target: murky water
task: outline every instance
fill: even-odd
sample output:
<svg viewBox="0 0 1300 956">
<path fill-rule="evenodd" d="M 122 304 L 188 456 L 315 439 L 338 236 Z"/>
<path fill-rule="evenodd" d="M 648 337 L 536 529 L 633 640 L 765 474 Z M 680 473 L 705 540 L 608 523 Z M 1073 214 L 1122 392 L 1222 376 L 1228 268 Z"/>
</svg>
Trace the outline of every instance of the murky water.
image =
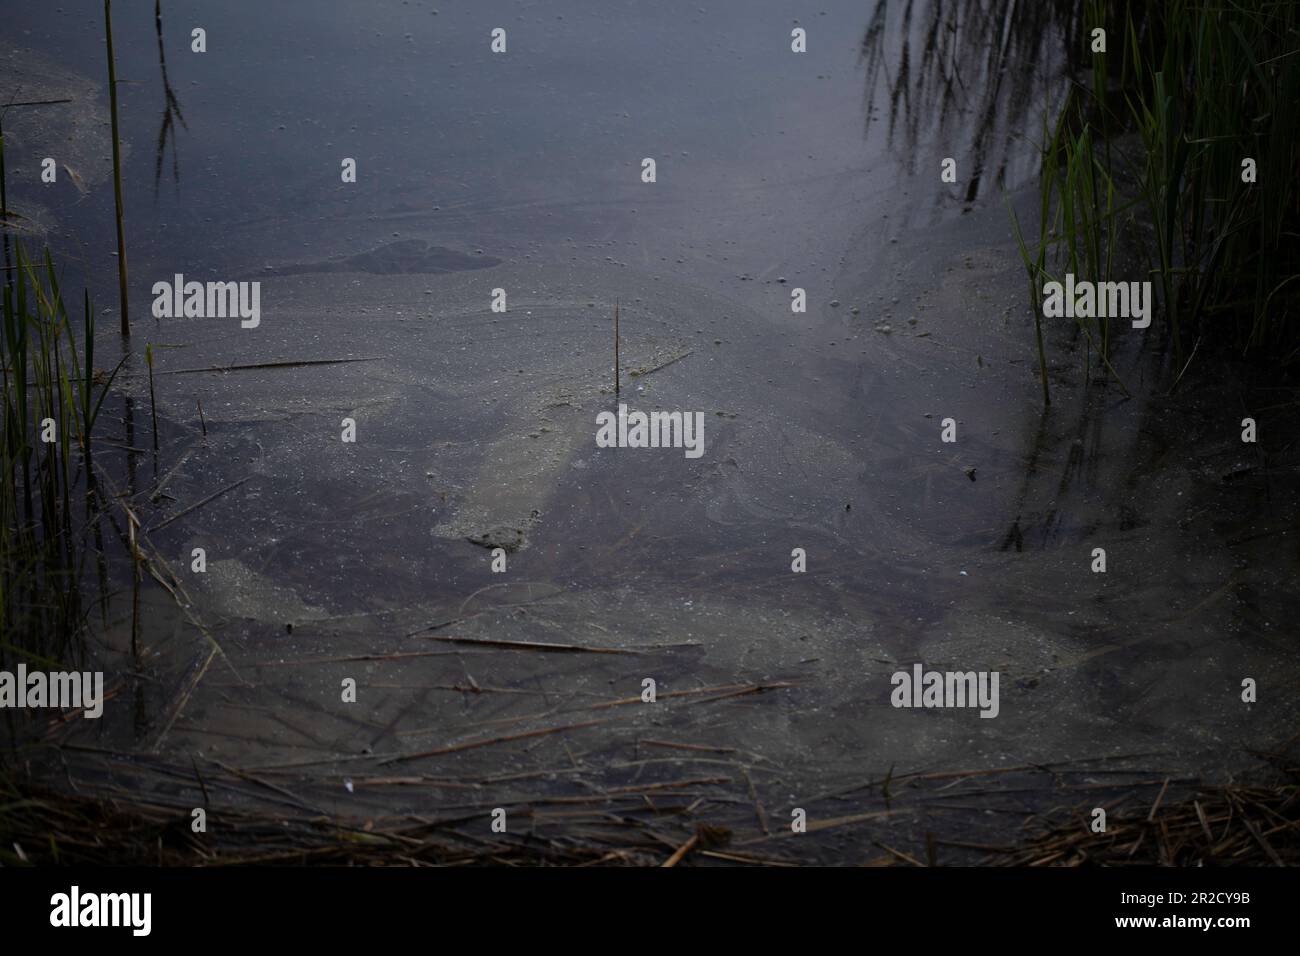
<svg viewBox="0 0 1300 956">
<path fill-rule="evenodd" d="M 736 3 L 420 3 L 164 4 L 161 35 L 150 10 L 119 10 L 115 23 L 128 160 L 125 184 L 135 339 L 156 343 L 161 454 L 123 454 L 118 473 L 148 513 L 149 539 L 191 600 L 148 590 L 141 660 L 115 666 L 122 705 L 74 742 L 205 758 L 272 773 L 310 804 L 346 814 L 524 803 L 538 794 L 693 776 L 696 758 L 644 759 L 647 738 L 717 748 L 701 798 L 732 823 L 756 792 L 772 811 L 846 812 L 828 794 L 895 769 L 959 770 L 1155 753 L 1131 766 L 1134 776 L 1214 774 L 1243 762 L 1236 748 L 1293 727 L 1299 659 L 1283 623 L 1295 612 L 1294 470 L 1260 472 L 1224 491 L 1235 409 L 1221 422 L 1212 400 L 1187 412 L 1080 381 L 1063 350 L 1052 413 L 1041 412 L 1024 278 L 1002 197 L 1029 204 L 1040 108 L 1061 80 L 1065 4 L 949 21 L 952 5 Z M 100 150 L 79 146 L 87 189 L 32 186 L 46 143 L 37 119 L 7 118 L 11 194 L 105 307 L 114 303 L 112 205 Z M 6 9 L 7 40 L 97 84 L 102 73 L 102 24 L 92 11 Z M 890 708 L 891 674 L 918 660 L 935 669 L 1001 671 L 1000 718 Z M 596 414 L 622 401 L 636 408 L 704 412 L 706 453 L 596 448 Z M 152 283 L 173 277 L 261 281 L 262 321 L 149 318 Z M 593 719 L 599 726 L 420 757 L 421 782 L 396 785 L 378 761 Z M 143 447 L 148 385 L 138 362 L 130 370 L 135 418 L 114 407 L 110 436 Z M 113 599 L 105 646 L 129 650 L 129 603 Z M 86 778 L 143 782 L 97 756 L 77 765 Z M 632 653 L 557 653 L 476 641 L 556 643 Z M 613 395 L 612 311 L 620 308 L 622 392 Z M 1131 342 L 1122 368 L 1140 382 L 1156 365 Z M 1254 709 L 1236 698 L 1242 676 L 1270 682 Z M 645 677 L 656 678 L 661 704 L 607 707 L 640 695 Z M 697 705 L 711 687 L 770 690 Z M 958 157 L 959 184 L 939 182 L 940 159 Z M 481 542 L 510 544 L 504 575 Z M 1093 547 L 1108 549 L 1108 573 L 1089 572 Z M 789 51 L 794 27 L 808 30 L 808 54 Z M 190 29 L 207 30 L 207 53 L 189 51 Z M 496 26 L 507 29 L 507 54 L 488 50 Z M 357 183 L 339 181 L 344 157 L 357 160 Z M 340 682 L 361 686 L 356 704 L 340 703 Z M 807 313 L 791 312 L 792 288 L 807 290 Z M 642 158 L 656 158 L 657 182 L 641 182 Z M 793 548 L 807 551 L 807 573 L 791 573 Z M 957 421 L 957 443 L 939 440 L 944 418 Z M 189 571 L 193 548 L 206 550 L 207 571 Z M 490 310 L 495 288 L 507 290 L 508 312 Z M 356 443 L 340 441 L 343 418 L 356 421 Z"/>
</svg>

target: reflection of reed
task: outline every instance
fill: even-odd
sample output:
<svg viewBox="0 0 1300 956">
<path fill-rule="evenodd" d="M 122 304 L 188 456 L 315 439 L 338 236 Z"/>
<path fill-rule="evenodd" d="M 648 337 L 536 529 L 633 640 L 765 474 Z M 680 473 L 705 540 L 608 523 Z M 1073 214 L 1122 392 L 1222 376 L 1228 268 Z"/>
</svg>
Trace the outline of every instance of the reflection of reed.
<svg viewBox="0 0 1300 956">
<path fill-rule="evenodd" d="M 165 95 L 165 106 L 162 116 L 156 152 L 155 185 L 155 197 L 160 183 L 163 160 L 169 136 L 171 140 L 173 158 L 172 165 L 173 179 L 175 183 L 179 183 L 179 166 L 174 133 L 174 121 L 178 120 L 183 128 L 188 129 L 176 96 L 170 84 L 166 68 L 160 5 L 162 0 L 155 0 L 155 24 L 162 81 Z"/>
<path fill-rule="evenodd" d="M 922 141 L 944 140 L 944 155 L 966 157 L 960 179 L 967 183 L 964 200 L 974 201 L 988 177 L 1000 188 L 1006 185 L 1008 166 L 1018 151 L 1025 175 L 1032 172 L 1037 158 L 1036 150 L 1013 150 L 1022 123 L 1030 119 L 1027 110 L 1048 84 L 1072 71 L 1084 46 L 1082 4 L 1067 0 L 904 0 L 896 18 L 891 15 L 889 0 L 878 0 L 862 42 L 860 60 L 865 68 L 865 106 L 868 135 L 883 106 L 888 114 L 888 143 L 893 146 L 901 135 L 908 170 L 912 172 Z"/>
</svg>

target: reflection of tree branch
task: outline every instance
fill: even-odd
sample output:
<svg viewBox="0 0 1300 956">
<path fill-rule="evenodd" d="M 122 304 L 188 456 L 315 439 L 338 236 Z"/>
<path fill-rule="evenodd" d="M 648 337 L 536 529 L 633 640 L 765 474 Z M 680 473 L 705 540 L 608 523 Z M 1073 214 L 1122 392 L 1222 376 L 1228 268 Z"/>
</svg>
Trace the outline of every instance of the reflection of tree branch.
<svg viewBox="0 0 1300 956">
<path fill-rule="evenodd" d="M 169 136 L 172 136 L 172 146 L 173 160 L 172 169 L 174 182 L 179 183 L 179 164 L 176 146 L 174 121 L 178 119 L 182 127 L 188 128 L 174 91 L 170 84 L 166 68 L 160 4 L 162 0 L 155 0 L 155 23 L 161 72 L 165 95 L 165 107 L 162 117 L 156 153 L 155 184 L 155 198 L 159 186 L 164 155 Z"/>
</svg>

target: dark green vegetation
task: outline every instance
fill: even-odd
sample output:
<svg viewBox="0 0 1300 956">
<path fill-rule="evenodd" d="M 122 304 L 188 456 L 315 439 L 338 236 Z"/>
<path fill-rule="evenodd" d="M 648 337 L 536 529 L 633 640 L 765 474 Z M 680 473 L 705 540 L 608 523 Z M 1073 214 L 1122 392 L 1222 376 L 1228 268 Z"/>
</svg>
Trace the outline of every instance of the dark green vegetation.
<svg viewBox="0 0 1300 956">
<path fill-rule="evenodd" d="M 94 343 L 89 295 L 84 296 L 81 336 L 77 335 L 65 305 L 51 256 L 35 262 L 19 243 L 3 290 L 3 331 L 1 347 L 3 438 L 0 442 L 0 626 L 5 634 L 0 652 L 31 652 L 30 638 L 70 639 L 82 631 L 87 610 L 82 605 L 79 585 L 86 556 L 85 536 L 98 526 L 93 517 L 94 486 L 91 435 L 112 378 L 95 382 Z M 43 644 L 47 652 L 60 653 L 62 646 Z M 84 496 L 85 518 L 78 514 Z"/>
<path fill-rule="evenodd" d="M 1091 52 L 1093 28 L 1106 29 L 1106 52 L 1093 52 L 1084 81 L 1072 83 L 1054 120 L 1044 119 L 1040 184 L 1041 213 L 1035 242 L 1020 240 L 1037 311 L 1043 283 L 1069 272 L 1091 281 L 1150 279 L 1156 297 L 1158 326 L 1167 338 L 1179 378 L 1200 348 L 1229 348 L 1244 357 L 1293 370 L 1300 357 L 1300 270 L 1300 143 L 1297 139 L 1297 106 L 1300 102 L 1300 8 L 1290 3 L 1227 3 L 1208 0 L 1168 0 L 1152 4 L 1087 3 L 1083 33 L 1070 38 Z M 1100 364 L 1109 365 L 1112 330 L 1106 319 L 1078 320 Z M 1039 329 L 1040 366 L 1046 366 Z"/>
<path fill-rule="evenodd" d="M 2 433 L 0 437 L 0 634 L 0 663 L 16 654 L 30 662 L 49 664 L 65 662 L 80 649 L 75 640 L 84 636 L 89 612 L 81 588 L 89 556 L 96 553 L 101 597 L 107 586 L 100 516 L 102 512 L 92 453 L 92 430 L 121 362 L 109 376 L 95 370 L 93 315 L 89 293 L 85 292 L 79 331 L 68 313 L 51 253 L 35 257 L 21 241 L 10 242 L 3 131 L 0 127 L 0 223 L 4 228 L 3 328 L 0 337 L 0 372 L 3 378 Z M 109 78 L 122 333 L 127 335 L 126 268 L 121 196 L 121 169 L 110 4 L 105 0 L 105 25 Z M 85 547 L 93 535 L 94 549 Z"/>
</svg>

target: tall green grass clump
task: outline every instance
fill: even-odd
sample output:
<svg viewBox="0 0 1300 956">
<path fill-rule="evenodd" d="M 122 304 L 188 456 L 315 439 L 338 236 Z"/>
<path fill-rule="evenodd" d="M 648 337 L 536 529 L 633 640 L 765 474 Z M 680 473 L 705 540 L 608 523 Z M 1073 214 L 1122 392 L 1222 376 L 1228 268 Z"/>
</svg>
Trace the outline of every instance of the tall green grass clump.
<svg viewBox="0 0 1300 956">
<path fill-rule="evenodd" d="M 1019 222 L 1012 216 L 1040 316 L 1038 293 L 1045 282 L 1066 272 L 1093 281 L 1150 279 L 1158 302 L 1157 316 L 1181 373 L 1201 346 L 1220 347 L 1294 371 L 1300 360 L 1300 215 L 1300 3 L 1175 0 L 1146 4 L 1087 0 L 1081 42 L 1089 43 L 1093 27 L 1106 29 L 1107 51 L 1089 53 L 1088 70 L 1077 77 L 1053 120 L 1044 120 L 1040 182 L 1041 213 L 1036 244 L 1025 242 Z M 1102 318 L 1084 328 L 1092 352 L 1108 369 L 1113 332 Z M 1046 358 L 1040 341 L 1039 354 L 1046 396 Z"/>
<path fill-rule="evenodd" d="M 74 504 L 85 494 L 87 512 L 94 484 L 91 439 L 94 426 L 115 372 L 96 381 L 92 311 L 88 294 L 84 298 L 79 337 L 65 305 L 50 252 L 37 261 L 20 241 L 13 246 L 16 260 L 4 286 L 0 330 L 0 569 L 0 654 L 62 653 L 66 648 L 50 641 L 67 641 L 79 635 L 85 624 L 79 585 L 87 549 L 81 539 L 90 521 L 74 517 Z"/>
</svg>

